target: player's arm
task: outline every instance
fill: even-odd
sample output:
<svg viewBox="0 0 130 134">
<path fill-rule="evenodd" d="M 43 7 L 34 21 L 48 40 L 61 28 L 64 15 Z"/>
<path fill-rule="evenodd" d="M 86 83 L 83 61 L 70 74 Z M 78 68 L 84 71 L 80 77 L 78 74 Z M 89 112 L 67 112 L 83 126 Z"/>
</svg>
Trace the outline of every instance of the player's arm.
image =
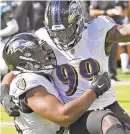
<svg viewBox="0 0 130 134">
<path fill-rule="evenodd" d="M 11 13 L 9 12 L 10 13 L 5 13 L 3 17 L 4 21 L 5 20 L 7 27 L 1 30 L 0 31 L 0 37 L 6 37 L 18 32 L 19 28 L 17 21 L 13 18 L 11 17 Z"/>
<path fill-rule="evenodd" d="M 11 96 L 9 95 L 10 85 L 12 81 L 15 77 L 15 75 L 11 72 L 9 72 L 9 73 L 5 75 L 2 81 L 1 85 L 0 98 L 0 102 L 2 105 L 5 111 L 9 116 L 13 116 L 14 117 L 19 116 L 19 112 L 18 108 L 19 109 L 17 105 L 16 107 L 16 105 L 13 101 L 13 96 Z"/>
<path fill-rule="evenodd" d="M 96 94 L 91 90 L 89 90 L 82 96 L 77 99 L 70 102 L 66 104 L 62 104 L 60 100 L 58 98 L 51 94 L 47 92 L 47 90 L 43 87 L 39 86 L 26 93 L 26 94 L 28 105 L 34 112 L 47 119 L 62 126 L 68 126 L 71 124 L 83 114 L 90 105 L 96 98 Z"/>
<path fill-rule="evenodd" d="M 110 88 L 110 81 L 108 77 L 108 74 L 104 73 L 103 75 L 95 76 L 95 78 L 92 82 L 89 90 L 80 97 L 66 104 L 62 104 L 55 96 L 47 92 L 47 90 L 43 87 L 39 86 L 29 90 L 29 91 L 26 92 L 27 105 L 35 112 L 41 116 L 50 120 L 58 124 L 63 126 L 67 126 L 71 124 L 81 116 L 87 109 L 95 99 L 106 91 Z M 8 114 L 12 114 L 13 112 L 13 115 L 18 116 L 18 112 L 17 107 L 14 106 L 16 105 L 10 105 L 10 103 L 6 98 L 10 97 L 8 93 L 9 92 L 1 92 L 1 97 L 0 95 L 1 102 L 2 102 L 6 105 L 3 105 L 5 110 Z M 6 76 L 8 77 L 4 78 L 3 84 L 7 83 L 9 84 L 14 76 L 12 72 L 11 72 Z M 2 91 L 9 91 L 9 86 L 7 87 L 2 89 Z M 10 110 L 10 106 L 12 106 L 11 108 Z M 100 87 L 98 86 L 101 85 Z"/>
<path fill-rule="evenodd" d="M 5 84 L 11 84 L 12 80 L 16 77 L 15 76 L 13 72 L 10 72 L 6 74 L 3 78 L 2 82 L 3 86 Z"/>
<path fill-rule="evenodd" d="M 105 72 L 103 75 L 95 77 L 95 79 L 93 80 L 89 90 L 81 96 L 78 98 L 66 104 L 62 104 L 58 98 L 53 95 L 47 92 L 47 90 L 43 87 L 41 86 L 34 88 L 26 93 L 27 104 L 33 111 L 41 116 L 54 122 L 62 126 L 68 126 L 74 122 L 76 120 L 83 115 L 83 114 L 96 98 L 107 90 L 108 90 L 110 86 L 110 82 L 107 74 L 107 77 Z M 99 87 L 99 85 L 103 85 Z"/>
<path fill-rule="evenodd" d="M 106 48 L 106 52 L 110 52 L 110 50 L 113 44 L 121 42 L 130 42 L 130 22 L 129 24 L 121 25 L 117 25 L 112 28 L 107 34 L 106 39 L 106 45 L 105 50 Z"/>
</svg>

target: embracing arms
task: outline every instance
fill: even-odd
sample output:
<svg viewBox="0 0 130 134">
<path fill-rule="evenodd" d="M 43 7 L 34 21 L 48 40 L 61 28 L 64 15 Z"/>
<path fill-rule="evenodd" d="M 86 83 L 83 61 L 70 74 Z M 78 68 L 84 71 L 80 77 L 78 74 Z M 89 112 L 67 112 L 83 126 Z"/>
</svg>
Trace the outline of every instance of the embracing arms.
<svg viewBox="0 0 130 134">
<path fill-rule="evenodd" d="M 60 100 L 56 98 L 57 97 L 47 92 L 47 90 L 43 87 L 40 86 L 33 89 L 26 93 L 27 102 L 29 107 L 36 113 L 43 117 L 52 121 L 62 126 L 68 126 L 74 122 L 76 120 L 83 115 L 92 103 L 98 96 L 102 94 L 110 88 L 110 82 L 107 73 L 105 72 L 104 74 L 99 76 L 95 76 L 94 80 L 93 80 L 89 90 L 86 92 L 81 96 L 80 97 L 65 104 L 62 104 Z M 99 86 L 100 85 L 102 86 Z"/>
<path fill-rule="evenodd" d="M 68 126 L 71 124 L 85 113 L 87 109 L 98 96 L 102 94 L 110 88 L 110 81 L 107 73 L 102 74 L 104 75 L 95 76 L 94 80 L 93 80 L 89 90 L 86 92 L 81 96 L 80 97 L 65 104 L 64 104 L 55 96 L 49 93 L 44 87 L 40 86 L 33 88 L 26 92 L 25 95 L 27 102 L 28 107 L 29 107 L 36 113 L 42 117 L 47 119 L 62 126 Z M 4 94 L 1 99 L 4 103 L 4 98 L 7 98 L 5 97 L 9 95 L 8 94 Z M 5 108 L 4 106 L 8 104 L 5 102 L 3 106 Z M 3 81 L 7 82 L 6 83 L 6 85 L 8 80 L 7 79 Z M 12 78 L 14 77 L 12 76 L 14 75 L 10 74 Z M 11 83 L 11 78 L 9 80 Z M 3 83 L 4 85 L 4 82 Z M 9 82 L 8 83 L 9 85 Z"/>
<path fill-rule="evenodd" d="M 28 103 L 28 106 L 36 113 L 45 118 L 58 124 L 62 126 L 68 126 L 71 124 L 83 114 L 90 105 L 96 98 L 96 97 L 95 93 L 91 90 L 90 90 L 84 94 L 80 97 L 74 100 L 69 102 L 66 104 L 62 104 L 60 100 L 53 95 L 52 95 L 46 91 L 47 90 L 43 87 L 36 87 L 36 88 L 31 90 L 31 91 L 26 94 Z"/>
<path fill-rule="evenodd" d="M 6 13 L 3 18 L 4 18 L 4 19 L 6 23 L 7 27 L 1 30 L 0 31 L 0 37 L 7 37 L 14 34 L 18 32 L 19 28 L 17 21 L 13 18 L 10 18 L 10 13 Z"/>
</svg>

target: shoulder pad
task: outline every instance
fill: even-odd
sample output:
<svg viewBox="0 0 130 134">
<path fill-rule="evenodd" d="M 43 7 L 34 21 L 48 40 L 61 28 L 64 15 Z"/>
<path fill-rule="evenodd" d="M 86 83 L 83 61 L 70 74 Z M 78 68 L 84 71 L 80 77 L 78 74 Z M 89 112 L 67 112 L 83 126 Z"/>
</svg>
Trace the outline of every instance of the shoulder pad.
<svg viewBox="0 0 130 134">
<path fill-rule="evenodd" d="M 10 93 L 8 94 L 13 95 L 17 98 L 21 95 L 33 88 L 34 88 L 38 86 L 42 86 L 46 88 L 46 89 L 49 93 L 57 95 L 58 94 L 53 85 L 48 79 L 43 76 L 33 73 L 24 73 L 17 75 L 17 76 L 12 82 L 10 86 Z"/>
<path fill-rule="evenodd" d="M 42 28 L 38 30 L 35 32 L 35 35 L 39 37 L 40 39 L 46 41 L 51 47 L 52 45 L 52 47 L 57 49 L 55 45 L 49 35 L 46 29 L 44 28 Z"/>
<path fill-rule="evenodd" d="M 100 16 L 96 18 L 89 23 L 87 25 L 89 32 L 92 33 L 92 34 L 100 31 L 103 30 L 105 31 L 105 33 L 109 31 L 115 24 L 116 26 L 116 24 L 113 19 L 108 16 Z"/>
<path fill-rule="evenodd" d="M 14 80 L 12 82 L 10 86 L 10 95 L 14 95 L 15 97 L 19 97 L 20 95 L 33 88 L 39 86 L 41 82 L 41 78 L 42 76 L 32 73 L 21 73 L 23 74 L 18 74 Z"/>
<path fill-rule="evenodd" d="M 93 26 L 98 29 L 100 29 L 98 30 L 104 29 L 110 26 L 111 25 L 115 25 L 116 24 L 114 20 L 108 16 L 100 16 L 96 18 L 88 24 L 90 25 L 88 26 L 93 27 Z"/>
<path fill-rule="evenodd" d="M 49 36 L 47 30 L 45 28 L 42 28 L 38 29 L 35 33 L 35 35 L 39 37 L 40 39 L 44 39 L 45 41 L 46 37 L 48 37 Z"/>
</svg>

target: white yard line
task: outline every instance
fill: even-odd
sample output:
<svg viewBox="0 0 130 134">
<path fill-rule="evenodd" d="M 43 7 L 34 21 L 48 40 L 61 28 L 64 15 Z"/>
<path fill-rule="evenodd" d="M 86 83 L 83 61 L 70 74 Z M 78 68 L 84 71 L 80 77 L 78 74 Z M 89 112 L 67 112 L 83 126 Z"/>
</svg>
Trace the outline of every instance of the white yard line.
<svg viewBox="0 0 130 134">
<path fill-rule="evenodd" d="M 120 91 L 116 90 L 116 94 L 126 94 L 130 95 L 130 91 L 126 90 L 128 91 Z M 122 90 L 123 90 L 123 89 L 122 88 Z"/>
<path fill-rule="evenodd" d="M 14 127 L 14 123 L 10 122 L 0 122 L 0 127 Z"/>
<path fill-rule="evenodd" d="M 125 85 L 130 85 L 130 80 L 120 80 L 122 81 L 112 82 L 112 86 L 116 86 Z"/>
</svg>

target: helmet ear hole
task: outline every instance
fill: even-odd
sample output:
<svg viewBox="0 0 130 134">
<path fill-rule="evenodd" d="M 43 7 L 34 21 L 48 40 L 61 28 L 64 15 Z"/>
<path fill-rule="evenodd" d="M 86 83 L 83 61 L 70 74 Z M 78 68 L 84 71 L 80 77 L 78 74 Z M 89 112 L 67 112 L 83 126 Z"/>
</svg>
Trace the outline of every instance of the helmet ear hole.
<svg viewBox="0 0 130 134">
<path fill-rule="evenodd" d="M 21 63 L 20 62 L 18 66 L 23 67 L 27 64 L 22 62 Z"/>
</svg>

